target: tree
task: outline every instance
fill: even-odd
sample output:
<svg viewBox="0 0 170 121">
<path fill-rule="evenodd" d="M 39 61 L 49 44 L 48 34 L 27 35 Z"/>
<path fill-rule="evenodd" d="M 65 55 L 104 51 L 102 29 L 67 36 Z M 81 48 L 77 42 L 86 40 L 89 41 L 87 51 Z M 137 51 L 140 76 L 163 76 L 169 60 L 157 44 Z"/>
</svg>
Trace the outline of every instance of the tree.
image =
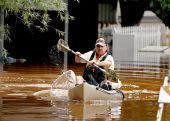
<svg viewBox="0 0 170 121">
<path fill-rule="evenodd" d="M 1 11 L 2 10 L 4 10 L 4 13 L 5 17 L 6 17 L 11 14 L 15 14 L 17 17 L 21 19 L 24 24 L 28 26 L 28 27 L 32 25 L 37 27 L 41 29 L 42 30 L 46 30 L 51 19 L 50 18 L 48 15 L 48 11 L 50 10 L 54 11 L 58 11 L 58 17 L 59 15 L 62 20 L 66 19 L 65 18 L 65 14 L 67 10 L 67 4 L 61 0 L 0 0 Z M 34 21 L 37 20 L 42 24 L 39 26 L 34 25 Z M 1 25 L 1 29 L 3 26 L 4 25 Z"/>
<path fill-rule="evenodd" d="M 140 23 L 144 13 L 144 11 L 146 7 L 147 0 L 119 0 L 120 4 L 121 12 L 121 26 L 138 26 Z"/>
<path fill-rule="evenodd" d="M 170 0 L 150 0 L 149 9 L 156 13 L 156 14 L 163 22 L 163 23 L 169 27 L 170 27 L 170 15 L 169 17 L 170 13 Z"/>
<path fill-rule="evenodd" d="M 67 22 L 70 17 L 65 17 L 67 13 L 67 4 L 62 0 L 0 0 L 0 57 L 2 57 L 7 56 L 6 52 L 3 47 L 3 40 L 10 39 L 9 37 L 10 31 L 10 26 L 8 25 L 4 25 L 4 17 L 8 17 L 10 15 L 14 15 L 23 22 L 26 26 L 30 27 L 33 26 L 43 32 L 48 30 L 49 26 L 50 27 L 56 30 L 57 33 L 64 34 L 59 30 L 49 25 L 49 24 L 51 20 L 50 16 L 48 15 L 48 11 L 57 11 L 58 14 L 56 16 L 60 18 L 63 21 L 67 19 Z M 38 20 L 38 24 L 33 23 Z"/>
</svg>

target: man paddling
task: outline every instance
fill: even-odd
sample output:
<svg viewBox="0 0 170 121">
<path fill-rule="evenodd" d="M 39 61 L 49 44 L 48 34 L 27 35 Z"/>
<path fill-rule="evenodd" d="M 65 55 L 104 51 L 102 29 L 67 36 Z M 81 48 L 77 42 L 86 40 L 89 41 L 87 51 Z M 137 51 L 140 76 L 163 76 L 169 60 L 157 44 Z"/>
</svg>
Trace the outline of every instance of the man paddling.
<svg viewBox="0 0 170 121">
<path fill-rule="evenodd" d="M 88 62 L 83 60 L 84 59 L 80 59 L 83 58 L 90 61 L 86 64 L 86 66 L 84 70 L 83 79 L 88 83 L 96 86 L 100 86 L 102 88 L 107 90 L 111 90 L 112 88 L 112 87 L 109 81 L 106 80 L 104 72 L 103 72 L 98 68 L 94 66 L 94 64 L 101 68 L 106 69 L 104 70 L 110 69 L 114 70 L 114 60 L 112 56 L 108 54 L 108 45 L 105 40 L 106 39 L 100 38 L 96 40 L 96 42 L 94 50 L 92 50 L 83 54 L 82 54 L 79 52 L 75 52 L 75 62 L 80 63 L 84 63 Z M 120 84 L 119 86 L 116 87 L 120 87 Z"/>
</svg>

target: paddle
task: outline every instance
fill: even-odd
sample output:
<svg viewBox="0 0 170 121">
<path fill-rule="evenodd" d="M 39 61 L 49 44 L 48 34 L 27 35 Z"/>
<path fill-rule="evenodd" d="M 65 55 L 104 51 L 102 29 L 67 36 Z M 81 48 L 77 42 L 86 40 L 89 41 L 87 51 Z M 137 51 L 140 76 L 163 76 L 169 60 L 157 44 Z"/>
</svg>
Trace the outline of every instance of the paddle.
<svg viewBox="0 0 170 121">
<path fill-rule="evenodd" d="M 118 80 L 117 76 L 114 70 L 109 69 L 107 70 L 104 69 L 95 64 L 92 64 L 97 68 L 101 70 L 101 71 L 105 73 L 108 79 L 109 80 L 113 82 L 117 82 Z M 76 54 L 76 52 L 69 48 L 68 44 L 66 43 L 67 42 L 62 39 L 59 39 L 58 44 L 57 42 L 57 47 L 59 51 L 66 52 L 71 52 L 72 54 Z M 82 58 L 84 57 L 80 55 L 80 58 L 84 60 L 85 62 L 89 63 L 89 60 L 88 60 L 84 58 Z"/>
</svg>

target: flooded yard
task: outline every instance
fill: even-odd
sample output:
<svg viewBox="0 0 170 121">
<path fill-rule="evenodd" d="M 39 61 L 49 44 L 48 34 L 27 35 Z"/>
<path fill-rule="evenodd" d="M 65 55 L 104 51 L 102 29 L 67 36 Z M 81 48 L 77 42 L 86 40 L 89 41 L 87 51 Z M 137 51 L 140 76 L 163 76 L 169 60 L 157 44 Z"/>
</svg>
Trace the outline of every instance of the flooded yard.
<svg viewBox="0 0 170 121">
<path fill-rule="evenodd" d="M 116 121 L 155 121 L 157 113 L 158 107 L 158 99 L 160 86 L 163 84 L 164 77 L 168 75 L 169 65 L 169 58 L 161 58 L 159 62 L 148 62 L 147 60 L 144 62 L 116 62 L 116 71 L 123 85 L 121 88 L 125 95 L 123 102 L 114 102 L 110 103 L 101 101 L 88 103 L 68 101 L 54 101 L 48 98 L 44 98 L 36 97 L 33 94 L 38 91 L 43 90 L 50 89 L 53 82 L 62 72 L 62 68 L 56 66 L 48 65 L 36 65 L 22 64 L 4 65 L 4 71 L 0 73 L 0 121 L 12 121 L 10 120 L 18 121 L 56 121 L 75 120 L 79 121 L 83 120 L 92 121 L 107 121 L 111 120 Z M 72 70 L 78 75 L 82 75 L 83 71 L 83 65 L 68 65 L 68 69 Z M 170 117 L 170 105 L 166 104 L 164 109 L 162 121 L 169 121 Z"/>
</svg>

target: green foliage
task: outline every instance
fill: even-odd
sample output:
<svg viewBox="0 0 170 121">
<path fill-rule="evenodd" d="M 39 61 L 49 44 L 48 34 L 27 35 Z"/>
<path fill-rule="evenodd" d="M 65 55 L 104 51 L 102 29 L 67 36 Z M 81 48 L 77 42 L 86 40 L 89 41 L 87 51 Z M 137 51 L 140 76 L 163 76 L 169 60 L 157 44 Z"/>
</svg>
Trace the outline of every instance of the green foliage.
<svg viewBox="0 0 170 121">
<path fill-rule="evenodd" d="M 9 36 L 11 31 L 11 27 L 7 24 L 5 25 L 0 25 L 0 31 L 3 33 L 1 33 L 2 35 L 0 36 L 3 36 L 5 40 L 11 41 L 11 40 Z M 4 32 L 2 32 L 2 31 L 3 31 Z"/>
<path fill-rule="evenodd" d="M 8 53 L 6 49 L 2 48 L 2 50 L 0 52 L 0 63 L 5 63 L 6 62 Z"/>
<path fill-rule="evenodd" d="M 57 11 L 57 13 L 56 17 L 59 18 L 60 18 L 61 21 L 68 21 L 68 19 L 72 19 L 72 17 L 71 16 L 67 17 L 65 16 L 69 16 L 67 14 L 67 4 L 62 0 L 0 0 L 1 9 L 4 10 L 5 17 L 8 17 L 8 15 L 14 15 L 18 17 L 23 23 L 24 24 L 29 27 L 31 26 L 35 26 L 37 28 L 42 32 L 47 31 L 49 27 L 50 27 L 56 30 L 57 33 L 62 32 L 56 28 L 53 27 L 49 24 L 51 20 L 50 16 L 48 15 L 48 11 Z M 6 39 L 9 39 L 9 35 L 10 31 L 8 30 L 6 30 L 7 29 L 10 27 L 5 25 L 3 25 L 7 27 L 1 27 L 5 29 L 5 34 L 8 34 L 4 36 L 6 36 Z M 39 23 L 38 25 L 34 24 L 35 21 L 38 21 Z M 61 33 L 62 35 L 64 34 L 62 33 Z"/>
<path fill-rule="evenodd" d="M 153 11 L 163 20 L 167 19 L 170 13 L 170 0 L 150 0 L 150 9 Z"/>
</svg>

